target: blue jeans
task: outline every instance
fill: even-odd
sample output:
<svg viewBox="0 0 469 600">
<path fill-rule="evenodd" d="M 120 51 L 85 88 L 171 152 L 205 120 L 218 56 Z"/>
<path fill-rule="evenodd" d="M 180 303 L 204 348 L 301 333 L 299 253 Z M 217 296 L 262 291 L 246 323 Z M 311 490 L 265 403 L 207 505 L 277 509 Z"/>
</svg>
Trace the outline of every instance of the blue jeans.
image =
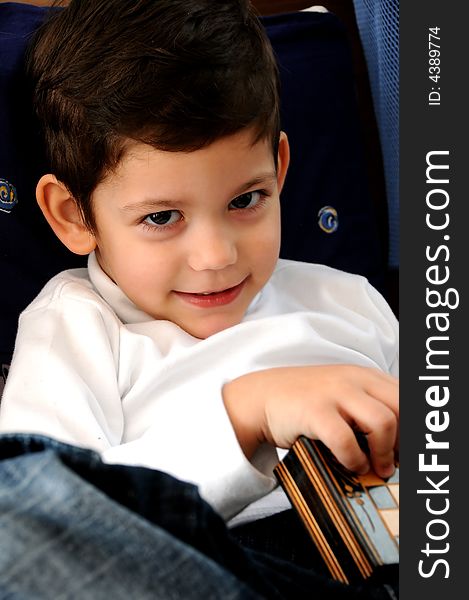
<svg viewBox="0 0 469 600">
<path fill-rule="evenodd" d="M 392 589 L 379 583 L 368 582 L 360 588 L 340 585 L 310 568 L 296 565 L 277 556 L 245 546 L 226 527 L 224 522 L 198 494 L 197 488 L 160 472 L 143 468 L 104 464 L 95 453 L 57 442 L 42 436 L 20 435 L 1 435 L 0 443 L 0 600 L 110 599 L 161 600 L 288 598 L 349 599 L 390 600 Z"/>
</svg>

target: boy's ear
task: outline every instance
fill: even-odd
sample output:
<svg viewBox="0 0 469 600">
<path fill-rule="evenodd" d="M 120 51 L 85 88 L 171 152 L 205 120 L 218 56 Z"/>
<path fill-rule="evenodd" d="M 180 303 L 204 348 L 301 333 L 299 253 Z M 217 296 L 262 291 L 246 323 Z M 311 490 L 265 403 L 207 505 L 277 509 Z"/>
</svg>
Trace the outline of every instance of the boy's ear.
<svg viewBox="0 0 469 600">
<path fill-rule="evenodd" d="M 54 175 L 48 174 L 41 177 L 36 188 L 36 197 L 40 208 L 53 231 L 65 246 L 75 254 L 86 255 L 93 251 L 96 246 L 95 238 L 83 222 L 80 211 L 76 202 L 62 183 L 58 181 Z"/>
<path fill-rule="evenodd" d="M 284 183 L 288 168 L 290 160 L 290 151 L 288 139 L 286 133 L 282 131 L 280 134 L 278 152 L 277 175 L 278 189 L 280 193 Z"/>
</svg>

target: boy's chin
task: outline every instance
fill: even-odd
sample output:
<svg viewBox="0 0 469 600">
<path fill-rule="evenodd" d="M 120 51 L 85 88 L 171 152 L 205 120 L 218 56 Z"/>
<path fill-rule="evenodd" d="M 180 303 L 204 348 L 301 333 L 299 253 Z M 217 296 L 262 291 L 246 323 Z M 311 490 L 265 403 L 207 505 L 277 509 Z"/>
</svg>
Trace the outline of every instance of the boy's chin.
<svg viewBox="0 0 469 600">
<path fill-rule="evenodd" d="M 194 337 L 203 340 L 232 327 L 240 323 L 242 319 L 242 315 L 238 316 L 215 316 L 211 315 L 200 319 L 199 322 L 188 324 L 179 323 L 179 326 L 188 333 Z"/>
</svg>

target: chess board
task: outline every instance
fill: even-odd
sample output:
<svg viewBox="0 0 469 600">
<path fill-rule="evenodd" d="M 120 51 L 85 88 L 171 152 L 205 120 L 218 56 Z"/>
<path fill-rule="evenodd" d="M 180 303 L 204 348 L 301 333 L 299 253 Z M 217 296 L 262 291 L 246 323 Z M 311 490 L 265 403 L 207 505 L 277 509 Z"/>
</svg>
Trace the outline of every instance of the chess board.
<svg viewBox="0 0 469 600">
<path fill-rule="evenodd" d="M 318 549 L 333 578 L 346 583 L 355 582 L 369 577 L 379 566 L 399 563 L 399 467 L 387 481 L 371 472 L 363 476 L 358 476 L 345 469 L 322 443 L 301 437 L 277 466 L 274 472 Z"/>
</svg>

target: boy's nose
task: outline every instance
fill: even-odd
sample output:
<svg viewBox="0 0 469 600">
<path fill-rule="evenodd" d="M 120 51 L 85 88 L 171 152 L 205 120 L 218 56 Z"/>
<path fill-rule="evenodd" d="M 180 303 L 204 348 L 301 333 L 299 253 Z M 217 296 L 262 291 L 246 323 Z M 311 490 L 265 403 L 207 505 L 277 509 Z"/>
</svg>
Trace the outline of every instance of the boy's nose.
<svg viewBox="0 0 469 600">
<path fill-rule="evenodd" d="M 221 270 L 235 263 L 237 259 L 237 250 L 235 241 L 231 235 L 225 230 L 214 227 L 206 228 L 200 230 L 197 236 L 192 237 L 189 253 L 189 265 L 194 271 L 211 270 Z"/>
</svg>

